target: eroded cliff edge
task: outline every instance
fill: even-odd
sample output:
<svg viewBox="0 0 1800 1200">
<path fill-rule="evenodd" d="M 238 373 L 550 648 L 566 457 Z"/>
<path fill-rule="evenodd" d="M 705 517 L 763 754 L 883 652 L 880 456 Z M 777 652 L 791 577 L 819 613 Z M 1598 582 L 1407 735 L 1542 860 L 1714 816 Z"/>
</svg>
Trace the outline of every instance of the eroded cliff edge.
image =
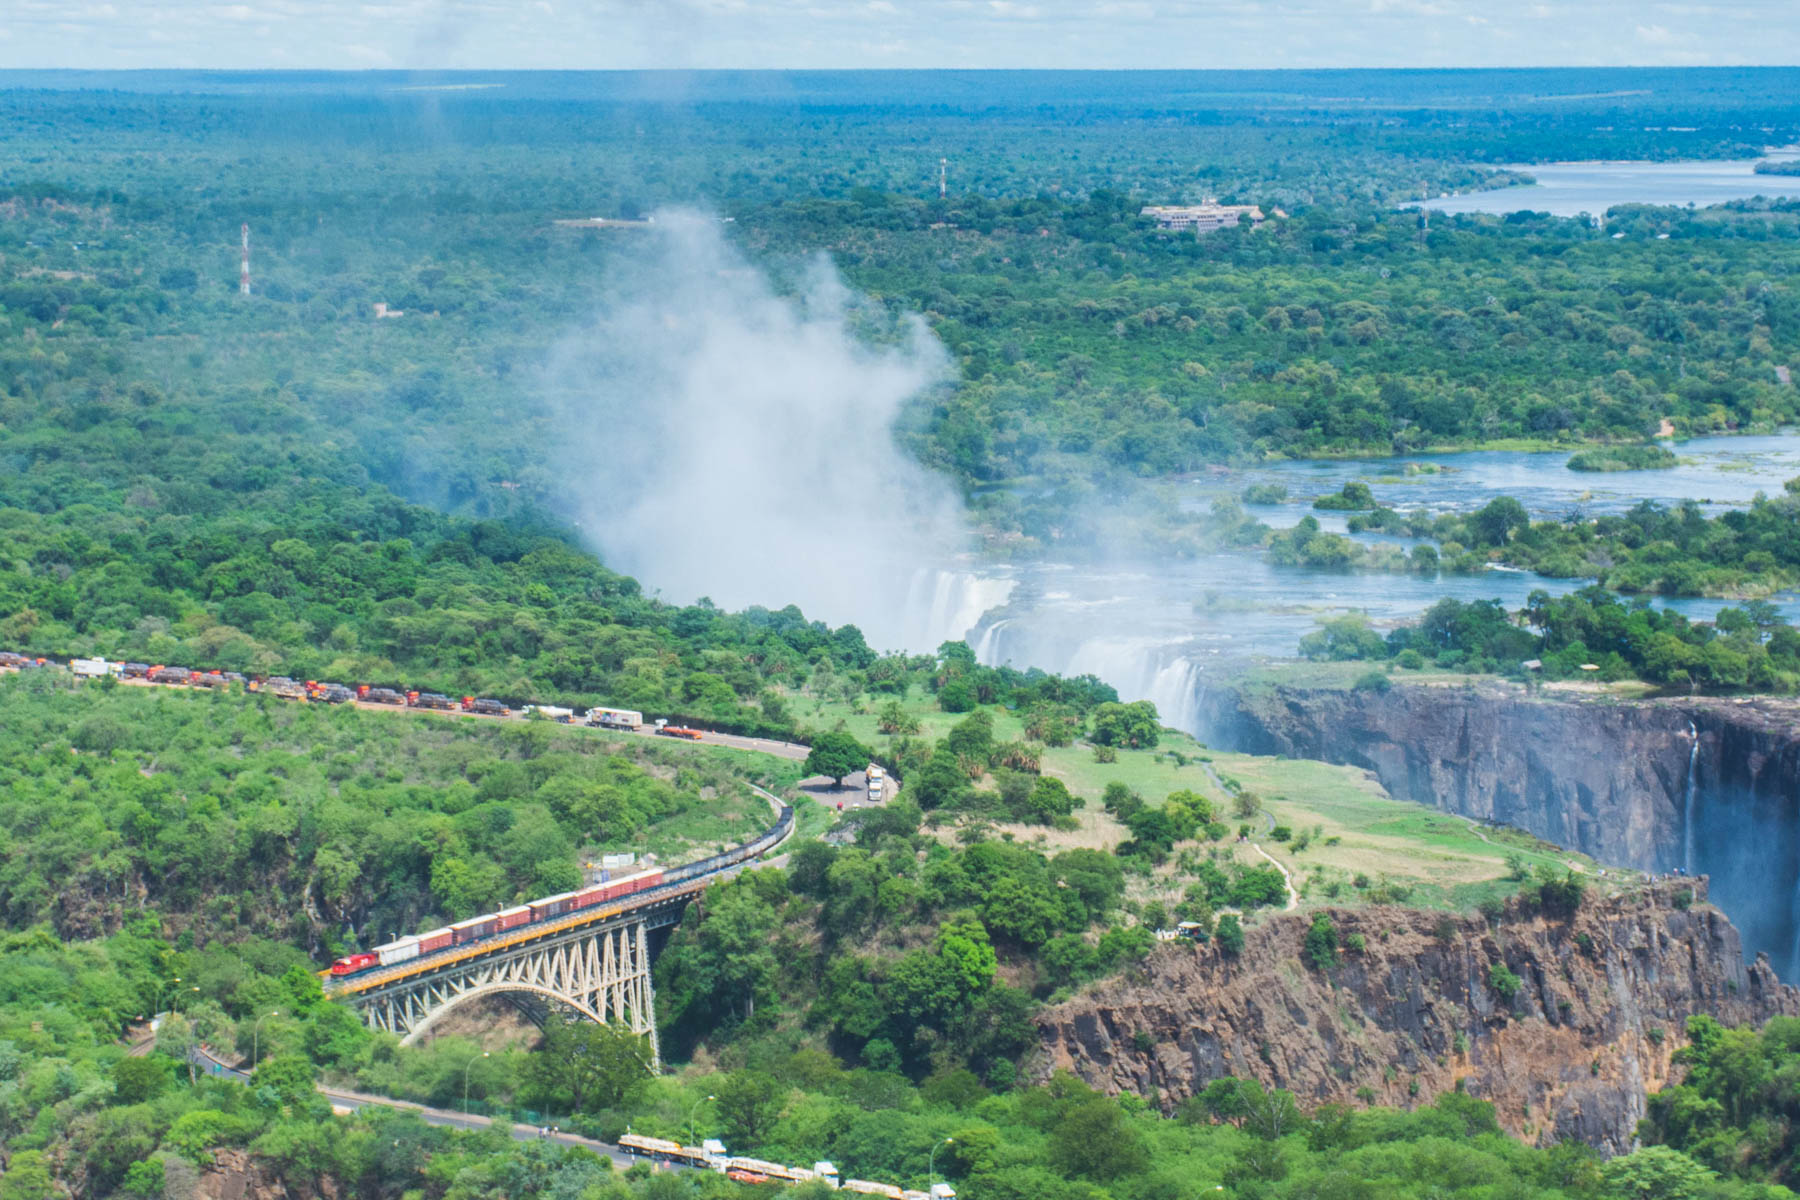
<svg viewBox="0 0 1800 1200">
<path fill-rule="evenodd" d="M 1713 900 L 1737 923 L 1750 950 L 1767 952 L 1789 979 L 1800 979 L 1800 702 L 1775 699 L 1612 700 L 1604 697 L 1528 695 L 1517 685 L 1494 683 L 1436 686 L 1401 683 L 1386 692 L 1290 687 L 1263 682 L 1208 689 L 1199 702 L 1208 741 L 1232 750 L 1310 758 L 1364 767 L 1394 796 L 1467 816 L 1510 824 L 1606 863 L 1659 872 L 1680 868 L 1714 878 Z"/>
<path fill-rule="evenodd" d="M 1502 1126 L 1529 1141 L 1583 1140 L 1610 1154 L 1629 1149 L 1646 1093 L 1667 1083 L 1688 1016 L 1704 1012 L 1733 1025 L 1800 1012 L 1800 992 L 1779 982 L 1766 961 L 1744 962 L 1736 929 L 1722 913 L 1705 903 L 1704 879 L 1652 884 L 1612 898 L 1591 899 L 1566 921 L 1512 906 L 1498 923 L 1394 907 L 1332 911 L 1342 939 L 1360 933 L 1366 946 L 1326 973 L 1303 966 L 1302 945 L 1310 914 L 1276 916 L 1250 928 L 1244 952 L 1234 960 L 1214 947 L 1167 942 L 1130 975 L 1105 982 L 1040 1015 L 1041 1074 L 1064 1067 L 1102 1090 L 1154 1094 L 1167 1109 L 1228 1073 L 1293 1090 L 1306 1105 L 1374 1096 L 1377 1103 L 1405 1106 L 1457 1087 L 1495 1103 Z M 1492 983 L 1496 964 L 1516 975 L 1521 985 L 1509 1001 Z"/>
</svg>

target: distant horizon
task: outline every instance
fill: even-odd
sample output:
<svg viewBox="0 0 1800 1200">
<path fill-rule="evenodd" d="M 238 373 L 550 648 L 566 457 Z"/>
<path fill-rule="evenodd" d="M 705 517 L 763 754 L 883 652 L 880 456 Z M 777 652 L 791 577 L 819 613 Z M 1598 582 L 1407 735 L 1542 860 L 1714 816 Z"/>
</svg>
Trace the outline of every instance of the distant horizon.
<svg viewBox="0 0 1800 1200">
<path fill-rule="evenodd" d="M 1512 6 L 1489 0 L 1369 0 L 1340 6 L 1313 0 L 845 0 L 824 6 L 805 0 L 532 0 L 498 6 L 479 0 L 401 0 L 374 6 L 355 0 L 166 0 L 143 6 L 119 6 L 103 0 L 16 0 L 0 34 L 0 62 L 6 69 L 205 70 L 360 70 L 507 71 L 883 70 L 1496 69 L 1795 65 L 1800 62 L 1800 22 L 1789 0 L 1533 0 Z"/>
<path fill-rule="evenodd" d="M 1196 67 L 876 65 L 825 67 L 793 66 L 642 66 L 620 67 L 503 66 L 352 66 L 296 65 L 240 67 L 154 65 L 150 66 L 26 67 L 0 65 L 0 75 L 146 74 L 167 73 L 215 75 L 312 74 L 374 75 L 571 74 L 766 74 L 817 75 L 914 73 L 1092 75 L 1117 74 L 1215 75 L 1356 73 L 1363 74 L 1428 74 L 1541 72 L 1734 71 L 1775 71 L 1800 69 L 1800 59 L 1792 62 L 1714 62 L 1698 64 L 1638 63 L 1598 64 L 1475 64 L 1419 66 L 1349 66 L 1345 65 Z"/>
</svg>

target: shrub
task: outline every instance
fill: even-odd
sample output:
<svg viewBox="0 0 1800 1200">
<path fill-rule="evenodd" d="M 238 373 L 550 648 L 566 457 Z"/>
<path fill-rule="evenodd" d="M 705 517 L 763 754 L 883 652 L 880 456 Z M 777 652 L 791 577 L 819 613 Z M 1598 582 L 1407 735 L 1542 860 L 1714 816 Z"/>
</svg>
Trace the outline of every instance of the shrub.
<svg viewBox="0 0 1800 1200">
<path fill-rule="evenodd" d="M 1326 971 L 1339 965 L 1339 939 L 1335 925 L 1328 913 L 1319 913 L 1315 917 L 1305 937 L 1303 953 L 1308 962 L 1317 970 Z"/>
<path fill-rule="evenodd" d="M 966 713 L 971 711 L 977 706 L 977 695 L 973 686 L 968 680 L 957 677 L 946 681 L 940 689 L 938 695 L 938 703 L 941 710 L 948 713 Z"/>
<path fill-rule="evenodd" d="M 1579 908 L 1585 893 L 1585 883 L 1570 870 L 1560 877 L 1546 867 L 1540 867 L 1538 874 L 1538 900 L 1543 909 L 1550 914 L 1566 917 L 1572 916 Z"/>
<path fill-rule="evenodd" d="M 1214 933 L 1214 939 L 1222 951 L 1233 958 L 1241 953 L 1245 944 L 1245 937 L 1240 920 L 1236 914 L 1228 913 L 1220 917 Z"/>
<path fill-rule="evenodd" d="M 1354 953 L 1363 953 L 1366 949 L 1366 937 L 1359 932 L 1354 932 L 1347 935 L 1344 940 L 1345 949 Z"/>
<path fill-rule="evenodd" d="M 1392 687 L 1392 682 L 1382 670 L 1372 668 L 1358 677 L 1353 685 L 1354 690 L 1361 691 L 1369 691 L 1381 694 L 1388 692 Z"/>
<path fill-rule="evenodd" d="M 1110 745 L 1098 745 L 1093 746 L 1093 758 L 1095 762 L 1104 764 L 1117 762 L 1117 751 Z"/>
<path fill-rule="evenodd" d="M 1401 652 L 1396 661 L 1401 668 L 1408 670 L 1422 670 L 1426 664 L 1424 657 L 1416 650 L 1410 648 Z"/>
<path fill-rule="evenodd" d="M 1277 824 L 1272 828 L 1269 835 L 1272 840 L 1278 842 L 1288 842 L 1293 836 L 1291 827 Z"/>
<path fill-rule="evenodd" d="M 1503 1001 L 1510 1004 L 1520 991 L 1522 984 L 1520 978 L 1502 963 L 1495 963 L 1490 967 L 1489 978 L 1490 986 Z"/>
</svg>

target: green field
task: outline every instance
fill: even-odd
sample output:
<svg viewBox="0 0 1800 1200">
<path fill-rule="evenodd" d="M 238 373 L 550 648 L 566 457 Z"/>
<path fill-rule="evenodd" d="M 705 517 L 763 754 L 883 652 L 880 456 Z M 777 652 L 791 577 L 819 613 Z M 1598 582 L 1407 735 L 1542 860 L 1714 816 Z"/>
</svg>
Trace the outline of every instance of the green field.
<svg viewBox="0 0 1800 1200">
<path fill-rule="evenodd" d="M 1302 906 L 1346 906 L 1388 898 L 1423 907 L 1461 910 L 1517 890 L 1509 858 L 1527 867 L 1572 868 L 1597 880 L 1597 864 L 1516 830 L 1480 827 L 1467 819 L 1391 798 L 1370 772 L 1308 760 L 1262 757 L 1211 750 L 1187 735 L 1166 729 L 1155 750 L 1119 750 L 1116 763 L 1100 763 L 1087 743 L 1044 751 L 1041 772 L 1059 778 L 1086 801 L 1069 829 L 1006 823 L 995 825 L 1001 835 L 1051 851 L 1080 847 L 1112 849 L 1131 835 L 1099 806 L 1106 785 L 1119 781 L 1153 803 L 1182 788 L 1206 796 L 1231 832 L 1222 842 L 1180 844 L 1168 864 L 1129 882 L 1133 899 L 1173 899 L 1185 885 L 1184 855 L 1191 864 L 1208 855 L 1255 863 L 1258 845 L 1289 872 Z M 879 752 L 893 740 L 877 731 L 876 711 L 891 698 L 826 699 L 794 696 L 793 708 L 818 728 L 842 726 Z M 963 717 L 940 711 L 932 697 L 909 693 L 901 707 L 920 722 L 922 738 L 941 738 Z M 1346 686 L 1360 663 L 1302 664 L 1303 686 Z M 1021 724 L 1014 714 L 993 708 L 996 740 L 1020 738 Z M 1238 789 L 1260 797 L 1260 812 L 1250 819 L 1233 814 Z M 1468 677 L 1433 672 L 1426 682 L 1461 687 Z M 1283 843 L 1268 836 L 1273 827 L 1288 827 L 1294 836 Z M 1608 871 L 1608 881 L 1629 882 L 1632 874 Z M 1240 825 L 1250 826 L 1249 844 L 1236 841 Z M 944 826 L 943 837 L 954 838 L 955 818 Z"/>
</svg>

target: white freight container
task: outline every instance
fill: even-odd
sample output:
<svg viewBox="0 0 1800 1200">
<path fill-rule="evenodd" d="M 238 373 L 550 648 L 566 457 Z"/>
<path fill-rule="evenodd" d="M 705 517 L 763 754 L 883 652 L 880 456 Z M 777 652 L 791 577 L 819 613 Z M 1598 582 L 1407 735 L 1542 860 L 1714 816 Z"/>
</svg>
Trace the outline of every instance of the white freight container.
<svg viewBox="0 0 1800 1200">
<path fill-rule="evenodd" d="M 601 862 L 602 869 L 615 870 L 631 866 L 636 862 L 636 852 L 626 852 L 622 853 L 611 853 L 602 855 Z"/>
<path fill-rule="evenodd" d="M 420 952 L 420 939 L 415 935 L 373 948 L 381 965 L 386 966 L 416 958 Z"/>
<path fill-rule="evenodd" d="M 83 678 L 94 678 L 119 674 L 122 664 L 115 664 L 99 658 L 89 659 L 76 658 L 71 661 L 70 668 L 74 675 Z"/>
</svg>

